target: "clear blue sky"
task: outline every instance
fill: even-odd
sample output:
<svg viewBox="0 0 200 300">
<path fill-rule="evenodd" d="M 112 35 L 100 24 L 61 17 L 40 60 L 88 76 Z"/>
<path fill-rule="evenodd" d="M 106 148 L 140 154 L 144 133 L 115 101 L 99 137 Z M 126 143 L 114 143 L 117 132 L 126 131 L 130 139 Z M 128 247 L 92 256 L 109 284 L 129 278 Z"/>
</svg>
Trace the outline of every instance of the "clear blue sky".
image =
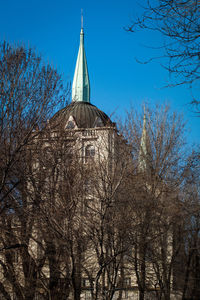
<svg viewBox="0 0 200 300">
<path fill-rule="evenodd" d="M 163 88 L 168 79 L 168 74 L 161 66 L 159 60 L 149 64 L 138 64 L 134 58 L 143 59 L 161 54 L 145 46 L 152 45 L 159 46 L 162 38 L 150 32 L 146 33 L 142 32 L 135 34 L 128 33 L 124 29 L 135 15 L 140 13 L 142 0 L 135 1 L 126 0 L 122 1 L 112 0 L 95 0 L 91 1 L 69 0 L 0 0 L 0 39 L 16 43 L 21 42 L 35 48 L 44 58 L 52 63 L 64 76 L 66 82 L 72 81 L 78 51 L 80 27 L 80 13 L 82 7 L 84 14 L 85 48 L 88 64 L 91 86 L 91 102 L 109 115 L 113 113 L 124 116 L 124 111 L 129 109 L 131 105 L 137 109 L 144 101 L 150 104 L 157 103 L 169 103 L 172 109 L 183 113 L 190 129 L 189 138 L 189 143 L 200 143 L 199 129 L 200 118 L 196 118 L 188 105 L 191 96 L 189 91 L 186 87 L 168 88 Z"/>
</svg>

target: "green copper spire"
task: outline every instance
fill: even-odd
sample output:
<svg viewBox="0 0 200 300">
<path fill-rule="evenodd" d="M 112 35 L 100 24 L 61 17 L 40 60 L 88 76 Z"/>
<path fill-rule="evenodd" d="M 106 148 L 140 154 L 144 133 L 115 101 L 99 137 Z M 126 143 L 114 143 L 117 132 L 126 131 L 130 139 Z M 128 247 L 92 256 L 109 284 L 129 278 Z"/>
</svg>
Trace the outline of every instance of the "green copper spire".
<svg viewBox="0 0 200 300">
<path fill-rule="evenodd" d="M 83 20 L 83 16 L 81 16 L 81 26 L 80 39 L 80 43 L 78 55 L 76 63 L 75 71 L 73 80 L 72 89 L 72 102 L 86 102 L 90 103 L 90 87 L 88 71 L 86 57 L 84 47 L 84 41 Z"/>
</svg>

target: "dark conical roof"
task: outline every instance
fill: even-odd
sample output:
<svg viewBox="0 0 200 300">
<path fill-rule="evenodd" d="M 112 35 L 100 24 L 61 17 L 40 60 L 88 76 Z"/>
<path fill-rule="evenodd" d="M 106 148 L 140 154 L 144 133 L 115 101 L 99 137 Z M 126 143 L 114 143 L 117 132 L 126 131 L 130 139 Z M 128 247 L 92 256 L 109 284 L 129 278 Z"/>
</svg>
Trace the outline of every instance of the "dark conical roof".
<svg viewBox="0 0 200 300">
<path fill-rule="evenodd" d="M 78 128 L 90 128 L 108 126 L 112 126 L 112 123 L 110 119 L 104 112 L 100 110 L 95 106 L 89 103 L 85 102 L 72 102 L 72 103 L 59 111 L 55 114 L 51 120 L 51 122 L 56 122 L 56 124 L 60 124 L 60 126 L 62 122 L 65 126 L 70 116 L 72 116 L 77 124 Z"/>
</svg>

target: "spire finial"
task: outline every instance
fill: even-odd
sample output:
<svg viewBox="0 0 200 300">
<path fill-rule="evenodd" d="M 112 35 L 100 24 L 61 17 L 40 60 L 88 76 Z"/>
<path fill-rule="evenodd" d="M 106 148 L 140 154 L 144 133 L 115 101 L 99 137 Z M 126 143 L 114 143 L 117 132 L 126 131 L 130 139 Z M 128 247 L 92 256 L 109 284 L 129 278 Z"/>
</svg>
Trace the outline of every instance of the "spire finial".
<svg viewBox="0 0 200 300">
<path fill-rule="evenodd" d="M 145 127 L 145 131 L 146 129 L 146 113 L 145 104 L 144 102 L 143 109 L 144 114 L 143 121 L 143 128 L 144 126 L 143 131 Z"/>
<path fill-rule="evenodd" d="M 83 29 L 83 9 L 81 9 L 81 29 Z"/>
</svg>

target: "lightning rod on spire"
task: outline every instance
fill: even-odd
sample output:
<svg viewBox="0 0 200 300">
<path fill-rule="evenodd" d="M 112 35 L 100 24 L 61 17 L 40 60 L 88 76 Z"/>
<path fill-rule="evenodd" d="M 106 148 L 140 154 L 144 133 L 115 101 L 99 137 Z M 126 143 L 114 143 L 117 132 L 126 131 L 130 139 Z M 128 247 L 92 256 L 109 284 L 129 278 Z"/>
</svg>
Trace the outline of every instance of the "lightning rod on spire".
<svg viewBox="0 0 200 300">
<path fill-rule="evenodd" d="M 81 9 L 81 29 L 83 29 L 83 9 Z"/>
</svg>

